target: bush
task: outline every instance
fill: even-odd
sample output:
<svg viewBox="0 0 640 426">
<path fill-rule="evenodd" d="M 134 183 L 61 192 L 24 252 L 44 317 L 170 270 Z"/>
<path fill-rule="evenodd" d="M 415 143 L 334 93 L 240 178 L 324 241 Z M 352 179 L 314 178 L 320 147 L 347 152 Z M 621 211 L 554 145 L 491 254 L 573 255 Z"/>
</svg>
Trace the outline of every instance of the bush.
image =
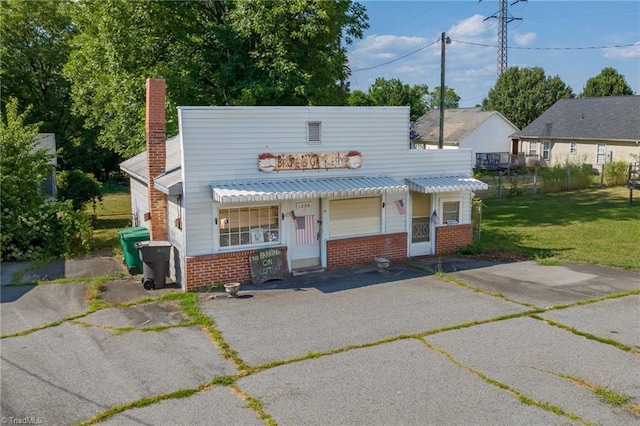
<svg viewBox="0 0 640 426">
<path fill-rule="evenodd" d="M 627 181 L 628 177 L 628 170 L 629 164 L 623 161 L 615 161 L 605 165 L 604 170 L 604 183 L 609 186 L 625 185 Z"/>
<path fill-rule="evenodd" d="M 49 257 L 67 257 L 88 252 L 92 237 L 92 230 L 90 218 L 86 213 L 74 209 L 71 201 L 56 201 L 45 203 L 35 209 L 19 212 L 3 207 L 2 233 L 1 237 L 2 255 L 2 261 L 23 261 Z"/>
<path fill-rule="evenodd" d="M 541 171 L 542 183 L 542 188 L 544 192 L 556 192 L 570 190 L 584 189 L 590 187 L 592 183 L 592 167 L 587 164 L 566 163 L 565 165 L 558 165 L 542 169 Z"/>
<path fill-rule="evenodd" d="M 78 210 L 83 210 L 90 201 L 93 207 L 94 213 L 98 202 L 102 201 L 101 189 L 100 185 L 94 177 L 90 174 L 85 173 L 79 170 L 70 170 L 59 173 L 58 178 L 58 197 L 62 200 L 72 200 L 73 209 Z"/>
</svg>

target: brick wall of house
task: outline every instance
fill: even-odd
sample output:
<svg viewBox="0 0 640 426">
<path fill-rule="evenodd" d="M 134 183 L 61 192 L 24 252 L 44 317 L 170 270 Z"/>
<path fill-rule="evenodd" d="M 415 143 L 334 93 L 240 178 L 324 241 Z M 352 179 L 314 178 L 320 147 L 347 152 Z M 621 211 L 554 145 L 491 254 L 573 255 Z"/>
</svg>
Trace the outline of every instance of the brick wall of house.
<svg viewBox="0 0 640 426">
<path fill-rule="evenodd" d="M 251 283 L 252 279 L 249 259 L 249 255 L 257 253 L 257 250 L 248 250 L 244 251 L 197 256 L 191 256 L 186 258 L 185 282 L 185 289 L 188 291 L 217 284 L 223 284 L 231 282 L 239 282 L 243 284 Z M 287 251 L 287 247 L 278 247 L 286 256 Z"/>
<path fill-rule="evenodd" d="M 407 258 L 407 233 L 390 234 L 342 239 L 327 241 L 327 270 L 356 266 L 368 263 L 374 264 L 376 257 L 382 257 L 392 260 L 399 260 Z"/>
<path fill-rule="evenodd" d="M 151 223 L 149 227 L 151 240 L 166 240 L 166 222 L 167 196 L 156 189 L 153 184 L 153 178 L 165 172 L 166 158 L 166 129 L 165 102 L 166 84 L 164 79 L 147 79 L 146 86 L 146 118 L 145 122 L 146 142 L 149 210 Z"/>
<path fill-rule="evenodd" d="M 440 226 L 436 227 L 436 242 L 435 255 L 441 255 L 456 253 L 459 248 L 472 244 L 473 240 L 473 224 L 460 224 L 456 225 Z"/>
</svg>

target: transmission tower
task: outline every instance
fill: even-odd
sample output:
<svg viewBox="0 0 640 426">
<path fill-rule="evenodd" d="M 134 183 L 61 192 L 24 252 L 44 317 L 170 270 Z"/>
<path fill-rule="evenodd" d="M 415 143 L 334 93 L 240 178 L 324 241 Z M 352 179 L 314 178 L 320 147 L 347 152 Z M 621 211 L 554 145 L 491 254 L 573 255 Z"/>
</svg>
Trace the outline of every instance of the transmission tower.
<svg viewBox="0 0 640 426">
<path fill-rule="evenodd" d="M 499 44 L 497 64 L 497 73 L 499 77 L 508 67 L 507 55 L 507 47 L 508 41 L 507 28 L 507 24 L 515 20 L 522 20 L 522 18 L 513 17 L 508 11 L 507 4 L 507 0 L 500 0 L 500 7 L 499 11 L 484 19 L 483 21 L 493 18 L 498 20 L 498 28 Z M 520 2 L 525 2 L 528 0 L 515 0 L 510 5 L 512 6 Z"/>
</svg>

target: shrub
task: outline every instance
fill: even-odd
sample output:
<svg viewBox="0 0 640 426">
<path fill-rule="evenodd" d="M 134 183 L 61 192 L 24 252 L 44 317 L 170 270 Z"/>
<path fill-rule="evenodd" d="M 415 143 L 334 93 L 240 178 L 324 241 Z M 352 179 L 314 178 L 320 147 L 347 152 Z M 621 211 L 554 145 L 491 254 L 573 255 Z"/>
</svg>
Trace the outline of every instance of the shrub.
<svg viewBox="0 0 640 426">
<path fill-rule="evenodd" d="M 629 163 L 622 161 L 615 161 L 605 165 L 604 170 L 604 181 L 607 186 L 625 185 L 627 181 L 628 175 L 628 171 Z"/>
<path fill-rule="evenodd" d="M 47 257 L 67 257 L 88 252 L 92 237 L 92 230 L 90 218 L 86 213 L 74 209 L 71 201 L 54 201 L 45 203 L 35 209 L 19 212 L 3 206 L 3 231 L 1 236 L 2 256 L 2 261 L 21 261 L 32 260 Z"/>
<path fill-rule="evenodd" d="M 584 189 L 590 187 L 592 183 L 592 168 L 589 164 L 567 163 L 563 165 L 558 165 L 542 169 L 541 173 L 542 179 L 542 189 L 546 192 L 556 192 L 568 190 Z"/>
<path fill-rule="evenodd" d="M 90 174 L 85 173 L 79 170 L 62 171 L 58 176 L 58 197 L 62 200 L 71 200 L 74 210 L 83 210 L 90 201 L 93 207 L 94 213 L 98 202 L 102 201 L 101 189 L 100 185 L 94 177 Z"/>
</svg>

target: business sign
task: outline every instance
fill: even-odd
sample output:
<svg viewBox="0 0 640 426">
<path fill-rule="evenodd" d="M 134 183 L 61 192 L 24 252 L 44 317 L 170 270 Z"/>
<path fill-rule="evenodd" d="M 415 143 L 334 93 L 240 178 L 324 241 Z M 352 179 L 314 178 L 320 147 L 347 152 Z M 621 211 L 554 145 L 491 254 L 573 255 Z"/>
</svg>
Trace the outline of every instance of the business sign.
<svg viewBox="0 0 640 426">
<path fill-rule="evenodd" d="M 351 151 L 347 152 L 307 153 L 281 154 L 263 153 L 258 156 L 258 169 L 263 172 L 298 170 L 329 169 L 337 169 L 341 168 L 354 169 L 360 168 L 362 163 L 362 154 L 358 151 Z"/>
</svg>

